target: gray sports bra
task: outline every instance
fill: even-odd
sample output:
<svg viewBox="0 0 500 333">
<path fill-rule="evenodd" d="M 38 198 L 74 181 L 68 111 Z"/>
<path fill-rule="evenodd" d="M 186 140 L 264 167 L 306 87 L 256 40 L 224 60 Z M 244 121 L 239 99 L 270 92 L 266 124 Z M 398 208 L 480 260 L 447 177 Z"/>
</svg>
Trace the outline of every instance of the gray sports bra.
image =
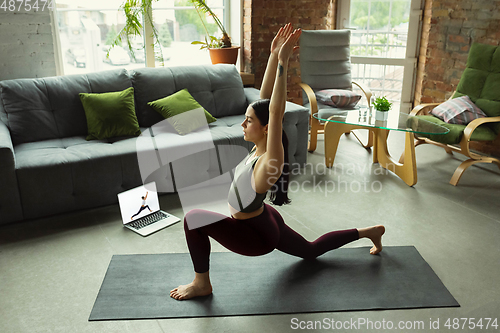
<svg viewBox="0 0 500 333">
<path fill-rule="evenodd" d="M 264 199 L 266 198 L 267 192 L 263 193 L 256 193 L 252 186 L 253 170 L 258 157 L 250 163 L 245 164 L 248 160 L 248 158 L 243 159 L 237 166 L 235 169 L 233 181 L 230 188 L 228 196 L 228 201 L 231 206 L 232 207 L 244 213 L 250 213 L 255 211 L 262 207 Z"/>
</svg>

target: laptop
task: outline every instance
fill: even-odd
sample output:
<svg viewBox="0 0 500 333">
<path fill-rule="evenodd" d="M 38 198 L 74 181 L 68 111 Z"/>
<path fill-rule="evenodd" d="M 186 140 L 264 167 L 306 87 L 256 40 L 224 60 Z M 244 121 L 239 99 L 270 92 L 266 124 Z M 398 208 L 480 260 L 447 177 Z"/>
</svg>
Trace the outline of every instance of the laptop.
<svg viewBox="0 0 500 333">
<path fill-rule="evenodd" d="M 124 227 L 125 227 L 143 236 L 147 236 L 180 221 L 181 220 L 177 217 L 160 210 L 158 196 L 155 182 L 152 182 L 118 194 L 118 199 Z"/>
</svg>

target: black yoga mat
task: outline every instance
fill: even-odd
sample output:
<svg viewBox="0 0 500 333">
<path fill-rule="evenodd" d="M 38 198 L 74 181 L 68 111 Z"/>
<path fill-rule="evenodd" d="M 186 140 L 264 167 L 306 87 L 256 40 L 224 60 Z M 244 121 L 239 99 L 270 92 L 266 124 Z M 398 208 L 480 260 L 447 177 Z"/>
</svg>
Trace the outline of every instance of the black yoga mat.
<svg viewBox="0 0 500 333">
<path fill-rule="evenodd" d="M 194 274 L 189 254 L 113 255 L 108 269 L 90 316 L 89 321 L 108 320 L 174 318 L 321 312 L 385 309 L 397 309 L 443 307 L 455 307 L 459 305 L 434 272 L 413 246 L 397 247 L 388 246 L 378 255 L 370 255 L 368 247 L 336 249 L 310 262 L 276 251 L 262 257 L 247 257 L 228 252 L 211 254 L 211 277 L 214 293 L 209 296 L 183 301 L 177 301 L 169 297 L 169 291 L 179 285 L 191 282 Z"/>
</svg>

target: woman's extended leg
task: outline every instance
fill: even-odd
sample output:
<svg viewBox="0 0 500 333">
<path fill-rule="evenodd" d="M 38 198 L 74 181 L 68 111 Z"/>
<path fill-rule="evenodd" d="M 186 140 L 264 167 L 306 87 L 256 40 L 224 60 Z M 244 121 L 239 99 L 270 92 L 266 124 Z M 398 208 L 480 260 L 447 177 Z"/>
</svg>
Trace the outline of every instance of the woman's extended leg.
<svg viewBox="0 0 500 333">
<path fill-rule="evenodd" d="M 178 300 L 182 300 L 210 294 L 212 290 L 208 273 L 209 269 L 210 245 L 209 236 L 231 251 L 240 254 L 250 256 L 256 256 L 266 254 L 274 250 L 278 242 L 279 236 L 279 230 L 276 223 L 268 220 L 267 213 L 267 207 L 260 216 L 244 220 L 239 220 L 216 213 L 208 211 L 196 209 L 189 212 L 184 219 L 184 226 L 186 238 L 196 275 L 192 283 L 179 286 L 171 291 L 171 297 Z M 192 219 L 197 220 L 209 219 L 217 222 L 195 229 L 189 230 L 187 221 Z"/>
<path fill-rule="evenodd" d="M 300 257 L 306 259 L 313 259 L 325 253 L 361 238 L 369 238 L 373 241 L 374 246 L 370 251 L 371 254 L 378 254 L 382 249 L 381 238 L 386 229 L 382 226 L 377 226 L 359 229 L 352 229 L 330 232 L 320 237 L 312 242 L 307 241 L 305 238 L 286 225 L 276 210 L 276 220 L 278 224 L 280 232 L 280 238 L 277 249 L 288 254 Z"/>
</svg>

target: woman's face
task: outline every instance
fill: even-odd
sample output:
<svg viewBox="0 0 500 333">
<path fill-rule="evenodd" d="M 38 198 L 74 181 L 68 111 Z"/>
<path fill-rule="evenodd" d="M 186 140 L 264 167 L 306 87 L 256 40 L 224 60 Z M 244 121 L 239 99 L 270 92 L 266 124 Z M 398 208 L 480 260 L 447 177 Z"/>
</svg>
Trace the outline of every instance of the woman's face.
<svg viewBox="0 0 500 333">
<path fill-rule="evenodd" d="M 244 141 L 256 142 L 261 140 L 266 134 L 267 130 L 267 126 L 262 126 L 258 118 L 256 117 L 254 109 L 250 106 L 246 109 L 245 118 L 241 125 L 243 127 L 244 137 Z"/>
</svg>

